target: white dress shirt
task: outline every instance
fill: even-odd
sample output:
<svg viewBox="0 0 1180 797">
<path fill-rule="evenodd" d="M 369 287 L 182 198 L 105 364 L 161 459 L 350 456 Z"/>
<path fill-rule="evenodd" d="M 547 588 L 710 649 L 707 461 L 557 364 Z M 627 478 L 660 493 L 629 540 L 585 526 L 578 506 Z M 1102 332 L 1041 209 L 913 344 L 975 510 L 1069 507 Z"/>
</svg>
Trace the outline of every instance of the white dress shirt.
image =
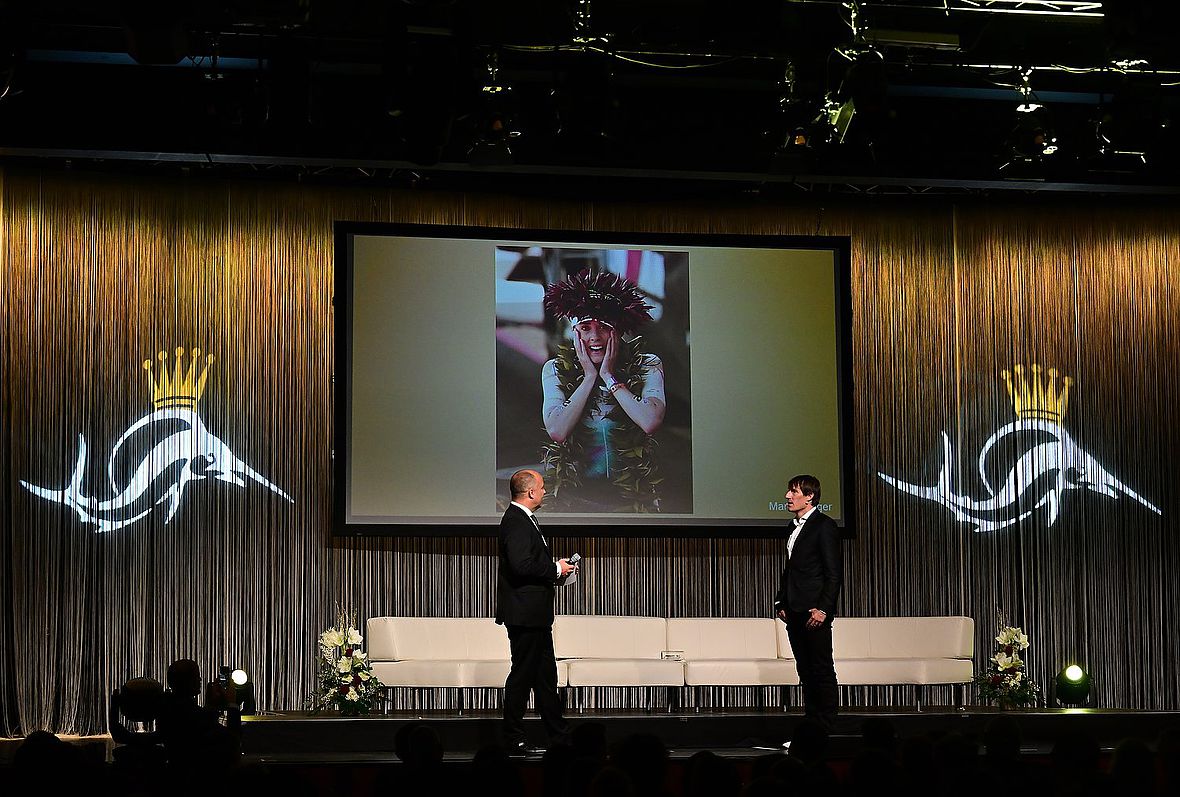
<svg viewBox="0 0 1180 797">
<path fill-rule="evenodd" d="M 793 521 L 795 526 L 788 540 L 788 558 L 792 555 L 794 546 L 804 524 L 811 514 L 816 510 L 813 505 L 805 512 L 797 516 Z"/>
</svg>

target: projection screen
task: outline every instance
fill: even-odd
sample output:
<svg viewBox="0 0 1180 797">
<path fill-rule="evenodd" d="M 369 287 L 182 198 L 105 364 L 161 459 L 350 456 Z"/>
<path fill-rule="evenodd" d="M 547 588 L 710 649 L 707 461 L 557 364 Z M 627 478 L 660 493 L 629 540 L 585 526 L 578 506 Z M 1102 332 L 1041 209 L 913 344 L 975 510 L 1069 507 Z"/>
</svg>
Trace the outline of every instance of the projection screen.
<svg viewBox="0 0 1180 797">
<path fill-rule="evenodd" d="M 783 497 L 789 477 L 811 473 L 822 481 L 821 507 L 850 533 L 853 512 L 848 239 L 599 233 L 407 225 L 337 224 L 334 531 L 345 534 L 492 534 L 510 498 L 509 477 L 520 468 L 544 473 L 548 493 L 541 511 L 547 527 L 564 534 L 733 536 L 766 533 L 790 518 Z"/>
</svg>

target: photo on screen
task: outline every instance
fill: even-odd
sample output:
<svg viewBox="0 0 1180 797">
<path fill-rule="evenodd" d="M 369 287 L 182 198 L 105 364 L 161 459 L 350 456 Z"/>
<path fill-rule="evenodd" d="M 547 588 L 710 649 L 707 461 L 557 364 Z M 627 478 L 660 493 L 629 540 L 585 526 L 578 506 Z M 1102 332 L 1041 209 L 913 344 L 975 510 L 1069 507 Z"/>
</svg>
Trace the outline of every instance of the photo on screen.
<svg viewBox="0 0 1180 797">
<path fill-rule="evenodd" d="M 502 244 L 495 247 L 496 452 L 496 511 L 503 511 L 511 499 L 508 481 L 513 472 L 526 468 L 543 473 L 547 489 L 544 513 L 591 517 L 602 514 L 689 515 L 693 512 L 691 380 L 689 338 L 689 253 L 682 251 L 628 248 L 614 249 Z"/>
<path fill-rule="evenodd" d="M 823 510 L 849 533 L 855 493 L 853 461 L 849 241 L 845 238 L 572 231 L 339 222 L 337 228 L 334 527 L 342 534 L 495 534 L 510 497 L 509 476 L 522 468 L 544 473 L 547 493 L 541 511 L 548 533 L 644 536 L 776 533 L 792 517 L 783 496 L 790 477 L 807 472 L 822 480 Z"/>
</svg>

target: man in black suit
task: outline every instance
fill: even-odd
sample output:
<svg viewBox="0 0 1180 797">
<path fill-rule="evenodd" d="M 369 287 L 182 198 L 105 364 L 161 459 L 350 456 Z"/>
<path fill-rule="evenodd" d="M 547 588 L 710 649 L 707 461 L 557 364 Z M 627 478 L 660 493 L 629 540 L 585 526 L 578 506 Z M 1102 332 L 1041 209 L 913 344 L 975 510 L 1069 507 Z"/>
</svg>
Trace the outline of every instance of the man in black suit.
<svg viewBox="0 0 1180 797">
<path fill-rule="evenodd" d="M 832 519 L 816 509 L 821 493 L 820 481 L 812 475 L 799 475 L 790 480 L 786 494 L 787 508 L 796 514 L 788 541 L 788 557 L 775 603 L 776 615 L 785 622 L 801 682 L 806 716 L 831 730 L 837 713 L 838 687 L 833 661 L 832 622 L 842 588 L 843 572 L 840 532 Z"/>
<path fill-rule="evenodd" d="M 551 743 L 565 738 L 569 733 L 557 691 L 557 676 L 552 634 L 555 582 L 577 568 L 564 559 L 554 562 L 547 541 L 541 532 L 534 513 L 541 505 L 545 492 L 543 477 L 534 470 L 521 470 L 511 476 L 510 485 L 513 500 L 503 516 L 499 529 L 499 560 L 496 622 L 506 626 L 510 642 L 512 665 L 506 681 L 503 708 L 504 737 L 511 753 L 540 752 L 529 746 L 524 732 L 523 719 L 530 689 L 534 693 L 536 704 Z"/>
</svg>

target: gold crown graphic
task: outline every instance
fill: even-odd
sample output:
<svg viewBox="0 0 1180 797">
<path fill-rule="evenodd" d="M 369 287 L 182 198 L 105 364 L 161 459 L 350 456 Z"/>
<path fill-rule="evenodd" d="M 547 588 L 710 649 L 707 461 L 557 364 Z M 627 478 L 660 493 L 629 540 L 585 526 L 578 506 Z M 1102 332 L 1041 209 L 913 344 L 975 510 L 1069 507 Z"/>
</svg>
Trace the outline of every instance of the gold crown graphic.
<svg viewBox="0 0 1180 797">
<path fill-rule="evenodd" d="M 1042 367 L 1035 363 L 1031 367 L 1032 385 L 1025 377 L 1023 365 L 1015 365 L 1013 369 L 1014 374 L 1005 369 L 1000 372 L 1005 382 L 1017 416 L 1021 419 L 1037 419 L 1060 423 L 1067 411 L 1069 391 L 1074 382 L 1073 378 L 1067 376 L 1062 379 L 1062 386 L 1059 393 L 1056 386 L 1058 371 L 1052 367 L 1047 370 L 1048 379 L 1044 382 L 1041 377 Z"/>
<path fill-rule="evenodd" d="M 187 369 L 183 365 L 184 348 L 178 347 L 175 351 L 175 365 L 170 375 L 167 365 L 168 353 L 160 350 L 157 357 L 160 362 L 159 379 L 154 378 L 152 359 L 144 360 L 143 367 L 148 373 L 153 405 L 156 409 L 173 408 L 193 408 L 203 393 L 208 373 L 215 356 L 207 353 L 203 369 L 198 372 L 200 366 L 201 350 L 196 348 L 190 349 L 190 359 Z"/>
</svg>

